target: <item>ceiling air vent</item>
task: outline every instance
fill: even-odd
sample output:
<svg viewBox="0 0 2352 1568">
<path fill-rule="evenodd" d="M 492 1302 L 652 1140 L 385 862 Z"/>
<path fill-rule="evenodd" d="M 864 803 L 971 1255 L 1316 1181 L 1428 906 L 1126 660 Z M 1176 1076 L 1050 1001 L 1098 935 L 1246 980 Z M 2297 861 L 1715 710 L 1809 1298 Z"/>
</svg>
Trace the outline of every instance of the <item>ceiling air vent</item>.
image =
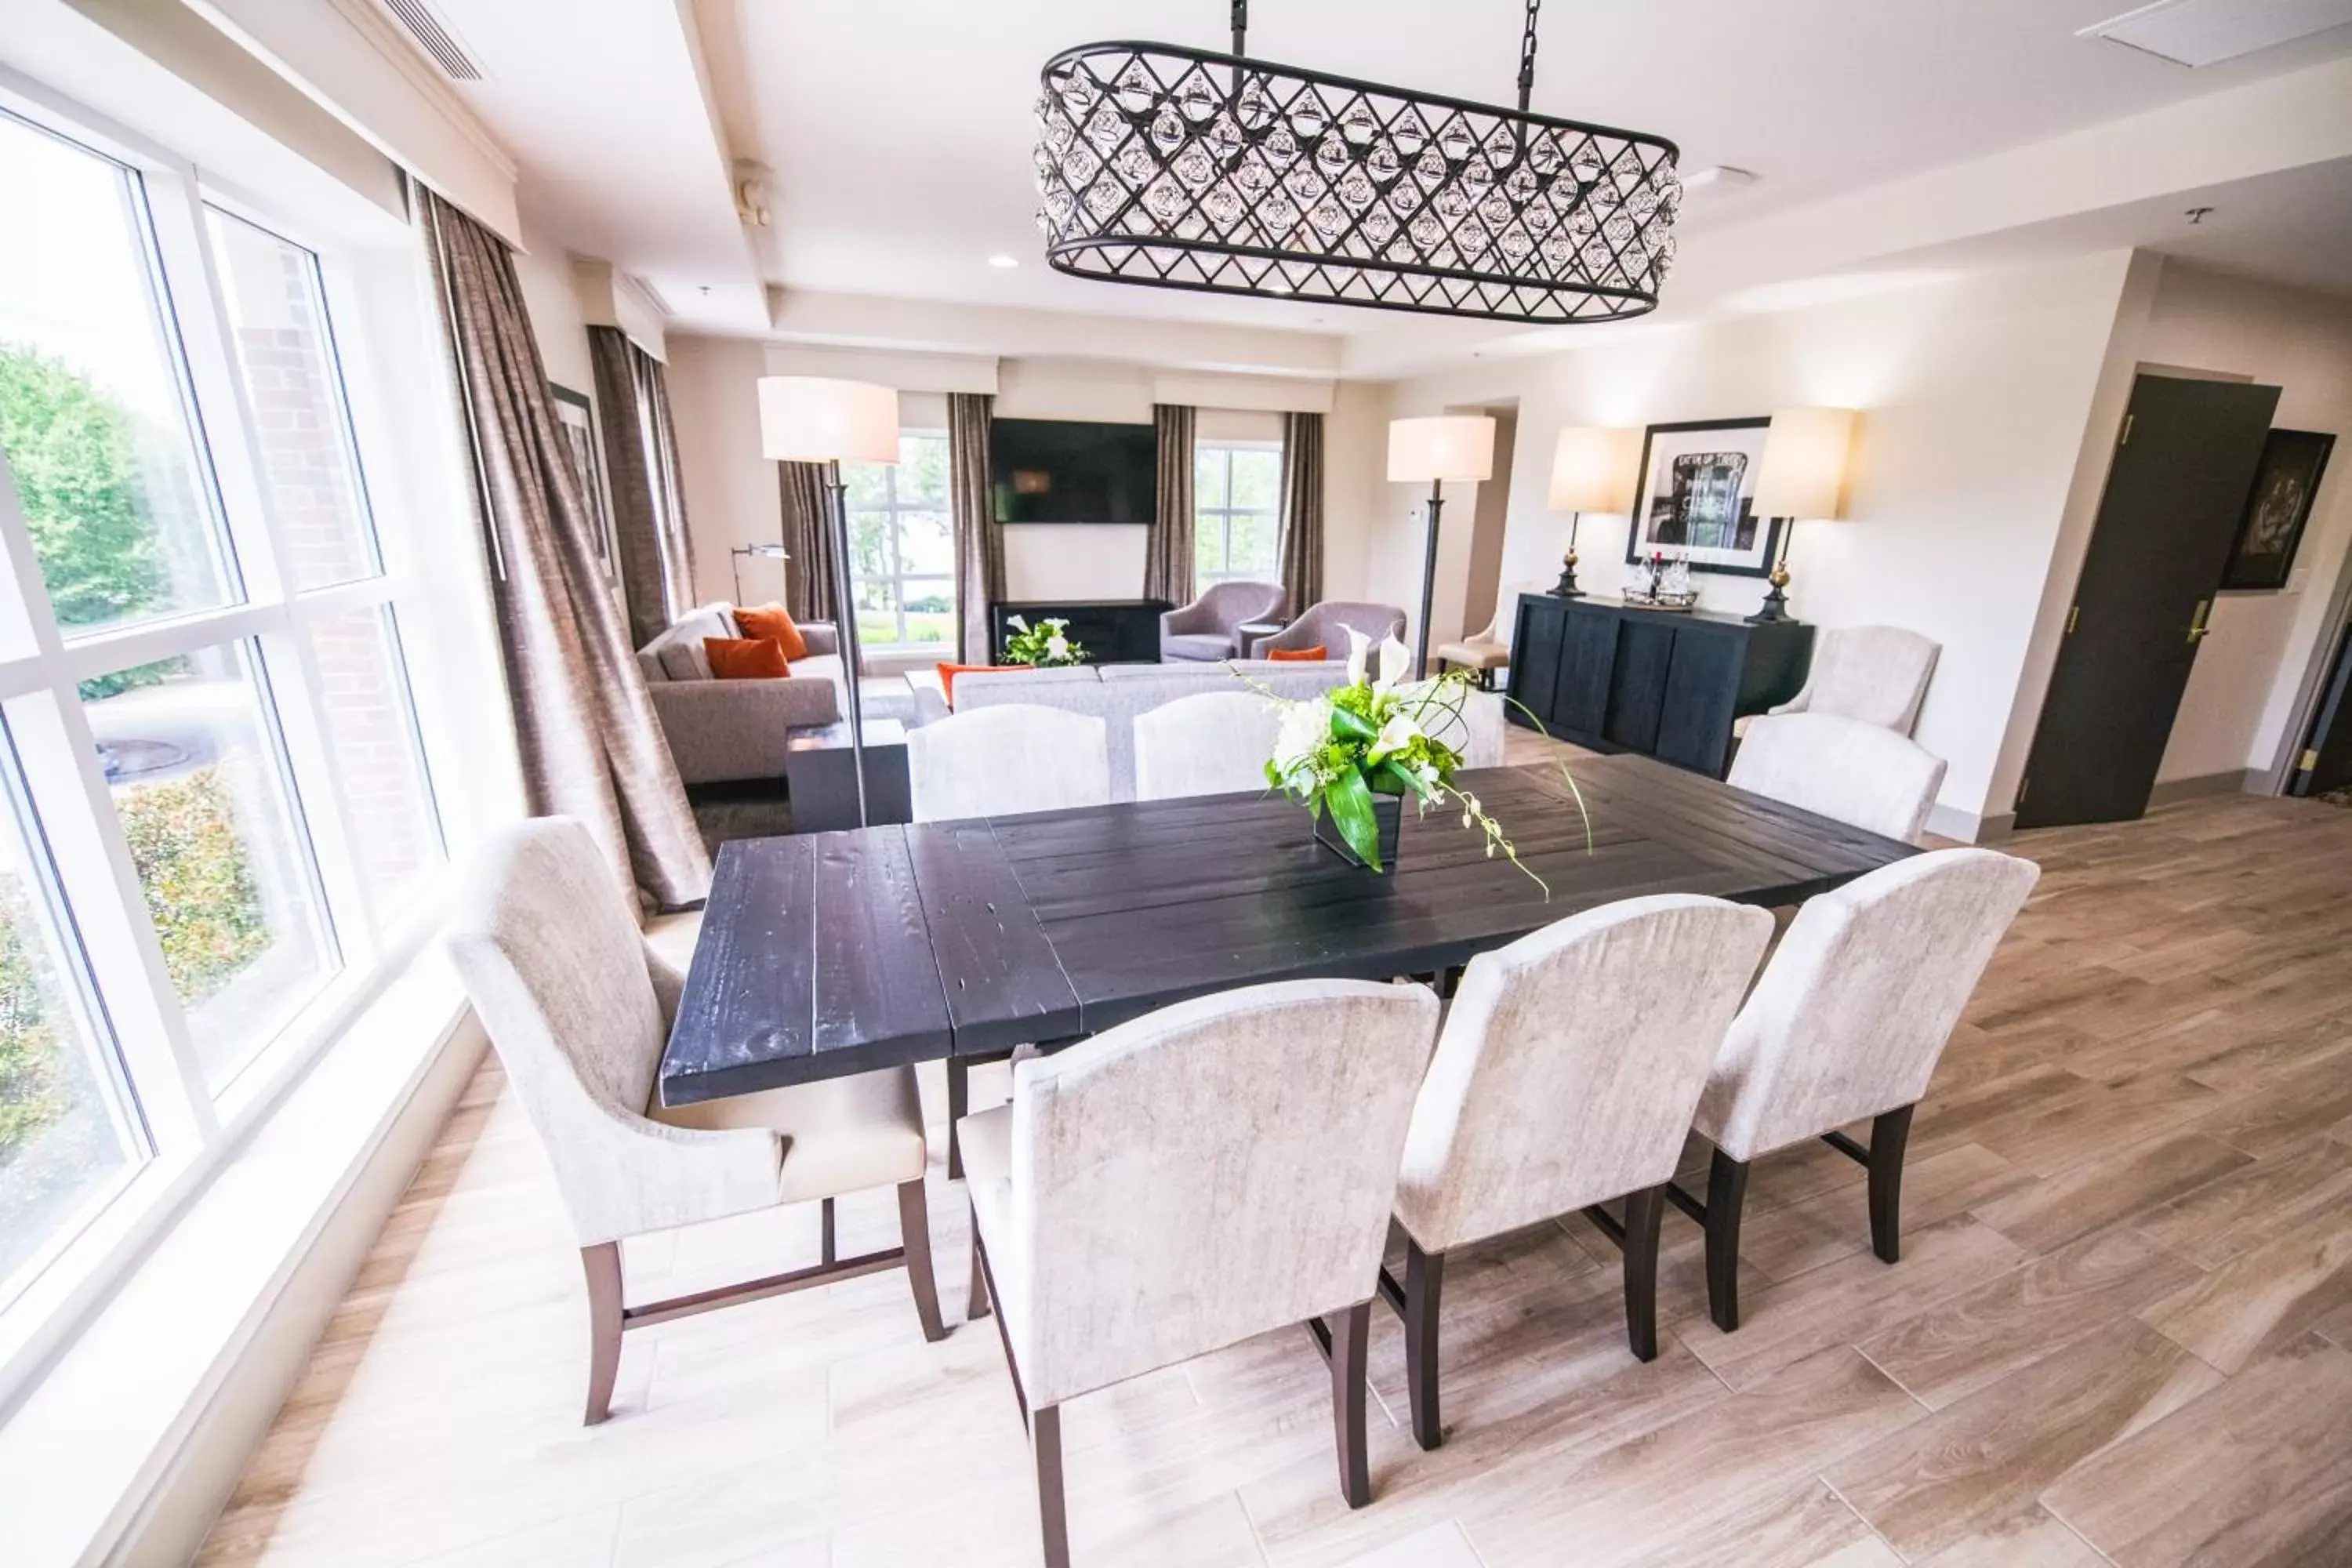
<svg viewBox="0 0 2352 1568">
<path fill-rule="evenodd" d="M 450 79 L 467 82 L 482 80 L 482 70 L 425 0 L 377 0 L 380 5 Z"/>
<path fill-rule="evenodd" d="M 2352 23 L 2352 0 L 2159 0 L 2082 30 L 2079 36 L 2101 37 L 2191 68 L 2209 66 Z"/>
</svg>

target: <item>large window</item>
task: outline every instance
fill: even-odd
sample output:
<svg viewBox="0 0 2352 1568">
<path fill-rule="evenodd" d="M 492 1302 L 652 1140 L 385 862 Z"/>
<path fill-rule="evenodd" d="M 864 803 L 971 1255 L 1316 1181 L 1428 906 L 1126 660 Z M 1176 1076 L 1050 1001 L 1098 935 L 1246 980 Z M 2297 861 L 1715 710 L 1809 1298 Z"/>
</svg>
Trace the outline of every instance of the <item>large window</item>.
<svg viewBox="0 0 2352 1568">
<path fill-rule="evenodd" d="M 1282 448 L 1280 443 L 1244 442 L 1202 443 L 1195 447 L 1195 571 L 1201 584 L 1235 579 L 1275 582 L 1278 574 L 1278 500 L 1281 480 Z"/>
<path fill-rule="evenodd" d="M 861 646 L 866 652 L 915 651 L 953 654 L 956 641 L 956 560 L 948 482 L 948 441 L 944 433 L 908 432 L 901 434 L 898 464 L 846 464 L 844 472 L 851 533 L 853 586 Z"/>
<path fill-rule="evenodd" d="M 16 570 L 0 572 L 0 1311 L 157 1161 L 191 1170 L 225 1147 L 242 1113 L 313 1044 L 398 930 L 443 852 L 397 629 L 404 584 L 386 572 L 334 331 L 331 276 L 316 251 L 202 191 L 189 166 L 60 120 L 30 121 L 0 105 L 0 541 Z"/>
</svg>

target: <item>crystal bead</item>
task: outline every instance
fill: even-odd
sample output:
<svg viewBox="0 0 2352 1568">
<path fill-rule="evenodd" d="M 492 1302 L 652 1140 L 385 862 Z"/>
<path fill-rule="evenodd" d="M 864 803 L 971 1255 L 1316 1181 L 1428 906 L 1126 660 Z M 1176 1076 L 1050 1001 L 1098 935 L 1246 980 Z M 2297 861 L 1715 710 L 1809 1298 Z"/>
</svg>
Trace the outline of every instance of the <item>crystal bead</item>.
<svg viewBox="0 0 2352 1568">
<path fill-rule="evenodd" d="M 1438 191 L 1433 205 L 1437 215 L 1450 224 L 1458 222 L 1468 215 L 1471 209 L 1470 198 L 1457 186 L 1449 185 Z"/>
<path fill-rule="evenodd" d="M 1514 203 L 1524 205 L 1533 200 L 1540 187 L 1540 183 L 1533 173 L 1524 164 L 1510 173 L 1503 182 L 1502 188 Z"/>
<path fill-rule="evenodd" d="M 1299 157 L 1299 146 L 1287 129 L 1277 126 L 1268 134 L 1261 144 L 1262 152 L 1269 163 L 1277 169 L 1286 169 Z"/>
<path fill-rule="evenodd" d="M 1566 221 L 1566 231 L 1571 239 L 1580 242 L 1597 231 L 1599 221 L 1590 205 L 1580 205 L 1570 210 Z"/>
<path fill-rule="evenodd" d="M 1611 282 L 1619 271 L 1615 255 L 1602 239 L 1596 237 L 1586 242 L 1580 254 L 1580 264 L 1589 278 L 1597 282 Z"/>
<path fill-rule="evenodd" d="M 1106 157 L 1126 138 L 1128 132 L 1126 121 L 1108 99 L 1098 104 L 1087 121 L 1086 136 L 1099 155 Z"/>
<path fill-rule="evenodd" d="M 1171 153 L 1185 141 L 1187 133 L 1182 121 L 1173 110 L 1163 104 L 1152 120 L 1150 130 L 1150 140 L 1163 153 Z"/>
<path fill-rule="evenodd" d="M 1066 186 L 1057 185 L 1045 192 L 1044 216 L 1056 226 L 1069 219 L 1075 205 L 1075 199 Z"/>
<path fill-rule="evenodd" d="M 1630 216 L 1621 211 L 1608 218 L 1601 226 L 1601 238 L 1613 248 L 1622 251 L 1633 243 L 1637 234 L 1637 226 Z"/>
<path fill-rule="evenodd" d="M 1383 140 L 1372 145 L 1365 154 L 1364 168 L 1372 180 L 1384 184 L 1395 179 L 1402 171 L 1402 163 L 1392 142 Z"/>
<path fill-rule="evenodd" d="M 1408 114 L 1392 128 L 1391 138 L 1402 160 L 1410 161 L 1418 157 L 1428 144 L 1426 130 L 1417 114 Z"/>
<path fill-rule="evenodd" d="M 1113 171 L 1132 186 L 1141 186 L 1154 175 L 1158 166 L 1139 142 L 1129 142 L 1114 155 L 1109 163 Z"/>
<path fill-rule="evenodd" d="M 1171 166 L 1176 176 L 1188 187 L 1196 192 L 1207 186 L 1216 176 L 1216 166 L 1207 153 L 1196 143 L 1186 147 L 1175 159 Z"/>
<path fill-rule="evenodd" d="M 1100 161 L 1089 148 L 1083 144 L 1075 144 L 1063 158 L 1060 169 L 1060 178 L 1075 190 L 1089 183 L 1101 167 Z"/>
<path fill-rule="evenodd" d="M 1462 169 L 1459 178 L 1461 184 L 1475 197 L 1491 188 L 1495 183 L 1495 175 L 1485 161 L 1472 161 Z"/>
<path fill-rule="evenodd" d="M 1339 182 L 1337 188 L 1339 197 L 1351 207 L 1360 211 L 1376 201 L 1378 194 L 1371 181 L 1361 167 L 1349 170 Z"/>
<path fill-rule="evenodd" d="M 1284 189 L 1302 208 L 1310 205 L 1321 196 L 1327 188 L 1326 183 L 1316 173 L 1310 164 L 1302 163 L 1294 166 L 1283 181 Z"/>
<path fill-rule="evenodd" d="M 1210 221 L 1220 227 L 1229 227 L 1243 215 L 1244 202 L 1229 184 L 1221 182 L 1207 192 L 1202 199 L 1202 209 Z"/>
<path fill-rule="evenodd" d="M 1203 144 L 1221 163 L 1230 166 L 1244 146 L 1244 141 L 1240 129 L 1230 116 L 1218 115 L 1202 134 Z"/>
<path fill-rule="evenodd" d="M 1215 113 L 1218 106 L 1218 97 L 1205 81 L 1195 76 L 1185 81 L 1177 97 L 1177 106 L 1184 118 L 1197 124 L 1206 121 Z"/>
<path fill-rule="evenodd" d="M 1433 250 L 1442 243 L 1446 236 L 1444 226 L 1433 213 L 1424 211 L 1414 217 L 1407 226 L 1407 234 L 1416 247 L 1425 253 Z"/>
<path fill-rule="evenodd" d="M 1605 165 L 1591 141 L 1587 139 L 1570 157 L 1569 163 L 1569 174 L 1579 185 L 1589 186 L 1598 181 L 1605 171 Z"/>
<path fill-rule="evenodd" d="M 1233 178 L 1239 190 L 1253 199 L 1262 195 L 1276 184 L 1276 175 L 1259 154 L 1253 153 L 1244 157 L 1234 172 Z"/>
<path fill-rule="evenodd" d="M 1515 213 L 1511 204 L 1498 193 L 1490 193 L 1476 207 L 1480 219 L 1492 229 L 1498 231 L 1512 222 Z"/>
<path fill-rule="evenodd" d="M 1498 125 L 1486 138 L 1483 149 L 1486 162 L 1494 171 L 1499 173 L 1510 167 L 1517 161 L 1519 154 L 1518 139 L 1508 125 Z"/>
<path fill-rule="evenodd" d="M 1359 231 L 1375 248 L 1383 246 L 1397 233 L 1400 226 L 1385 206 L 1374 206 L 1359 220 Z"/>
<path fill-rule="evenodd" d="M 1322 135 L 1330 124 L 1329 118 L 1321 102 L 1310 90 L 1292 105 L 1289 116 L 1290 130 L 1303 142 L 1312 142 Z"/>
<path fill-rule="evenodd" d="M 1469 132 L 1457 119 L 1450 122 L 1441 130 L 1436 142 L 1437 148 L 1447 161 L 1458 163 L 1468 158 L 1475 147 L 1475 143 Z"/>
<path fill-rule="evenodd" d="M 1143 204 L 1147 211 L 1164 225 L 1171 223 L 1186 210 L 1190 204 L 1184 192 L 1168 177 L 1163 176 L 1151 184 L 1145 192 Z"/>
<path fill-rule="evenodd" d="M 1451 170 L 1436 146 L 1433 145 L 1424 149 L 1415 164 L 1415 175 L 1425 187 L 1433 189 L 1446 183 L 1451 178 Z"/>
<path fill-rule="evenodd" d="M 1119 109 L 1132 118 L 1139 119 L 1151 111 L 1159 100 L 1158 85 L 1148 69 L 1139 61 L 1131 63 L 1120 75 L 1114 89 L 1113 96 Z"/>
<path fill-rule="evenodd" d="M 1056 154 L 1065 152 L 1076 138 L 1076 132 L 1074 126 L 1068 120 L 1057 115 L 1045 121 L 1043 136 L 1044 144 Z"/>
<path fill-rule="evenodd" d="M 1316 144 L 1315 162 L 1328 178 L 1336 179 L 1352 164 L 1352 156 L 1343 141 L 1335 137 L 1327 137 Z"/>
<path fill-rule="evenodd" d="M 1515 265 L 1523 260 L 1533 247 L 1533 242 L 1523 227 L 1514 226 L 1504 230 L 1497 243 L 1504 255 Z"/>
<path fill-rule="evenodd" d="M 1092 78 L 1083 69 L 1073 68 L 1062 90 L 1062 97 L 1069 110 L 1076 117 L 1082 117 L 1096 105 L 1100 94 Z"/>
<path fill-rule="evenodd" d="M 1360 150 L 1370 146 L 1380 135 L 1379 119 L 1360 99 L 1353 103 L 1341 118 L 1339 125 L 1342 135 L 1349 144 Z"/>
<path fill-rule="evenodd" d="M 1272 124 L 1277 114 L 1272 100 L 1265 89 L 1261 79 L 1253 77 L 1238 95 L 1235 114 L 1240 125 L 1244 131 L 1253 134 L 1263 131 Z"/>
<path fill-rule="evenodd" d="M 1284 236 L 1298 221 L 1299 210 L 1288 197 L 1278 191 L 1267 196 L 1259 205 L 1259 214 L 1265 226 L 1277 237 Z"/>
<path fill-rule="evenodd" d="M 1526 166 L 1538 176 L 1549 177 L 1557 172 L 1565 159 L 1557 133 L 1543 133 L 1536 136 L 1529 144 Z"/>
<path fill-rule="evenodd" d="M 1125 204 L 1125 196 L 1112 182 L 1104 181 L 1088 187 L 1083 199 L 1083 204 L 1089 215 L 1098 221 L 1106 221 Z"/>
<path fill-rule="evenodd" d="M 1313 207 L 1308 216 L 1309 225 L 1327 245 L 1335 239 L 1348 227 L 1348 216 L 1338 206 L 1328 200 Z"/>
<path fill-rule="evenodd" d="M 1567 270 L 1572 265 L 1576 248 L 1562 235 L 1555 234 L 1542 241 L 1538 248 L 1542 262 L 1556 272 Z"/>
<path fill-rule="evenodd" d="M 1197 212 L 1188 211 L 1174 223 L 1173 231 L 1177 237 L 1191 240 L 1196 240 L 1204 237 L 1208 229 L 1205 222 Z"/>
</svg>

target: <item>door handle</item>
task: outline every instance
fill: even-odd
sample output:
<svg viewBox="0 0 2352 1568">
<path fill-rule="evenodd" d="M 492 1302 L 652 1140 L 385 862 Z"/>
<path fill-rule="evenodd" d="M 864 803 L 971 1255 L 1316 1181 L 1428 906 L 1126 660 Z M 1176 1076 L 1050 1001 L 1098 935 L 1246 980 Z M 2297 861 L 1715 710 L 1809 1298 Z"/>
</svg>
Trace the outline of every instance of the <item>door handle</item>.
<svg viewBox="0 0 2352 1568">
<path fill-rule="evenodd" d="M 2199 601 L 2187 637 L 2189 646 L 2194 647 L 2210 634 L 2209 619 L 2212 600 L 2207 599 Z"/>
</svg>

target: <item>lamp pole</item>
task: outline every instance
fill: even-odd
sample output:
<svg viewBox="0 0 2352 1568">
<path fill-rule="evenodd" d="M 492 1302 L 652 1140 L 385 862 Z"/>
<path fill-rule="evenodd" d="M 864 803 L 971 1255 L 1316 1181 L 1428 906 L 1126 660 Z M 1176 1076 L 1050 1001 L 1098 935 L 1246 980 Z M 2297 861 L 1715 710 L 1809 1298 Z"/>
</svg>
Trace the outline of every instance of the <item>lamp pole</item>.
<svg viewBox="0 0 2352 1568">
<path fill-rule="evenodd" d="M 1437 565 L 1440 521 L 1443 504 L 1442 479 L 1433 479 L 1428 506 L 1423 577 L 1416 643 L 1415 679 L 1426 679 L 1430 621 L 1433 608 L 1434 573 Z"/>
<path fill-rule="evenodd" d="M 828 525 L 835 534 L 833 572 L 837 635 L 843 660 L 859 827 L 869 826 L 863 752 L 861 658 L 856 608 L 851 595 L 850 542 L 845 494 L 837 459 L 826 460 L 824 483 L 828 501 Z"/>
</svg>

